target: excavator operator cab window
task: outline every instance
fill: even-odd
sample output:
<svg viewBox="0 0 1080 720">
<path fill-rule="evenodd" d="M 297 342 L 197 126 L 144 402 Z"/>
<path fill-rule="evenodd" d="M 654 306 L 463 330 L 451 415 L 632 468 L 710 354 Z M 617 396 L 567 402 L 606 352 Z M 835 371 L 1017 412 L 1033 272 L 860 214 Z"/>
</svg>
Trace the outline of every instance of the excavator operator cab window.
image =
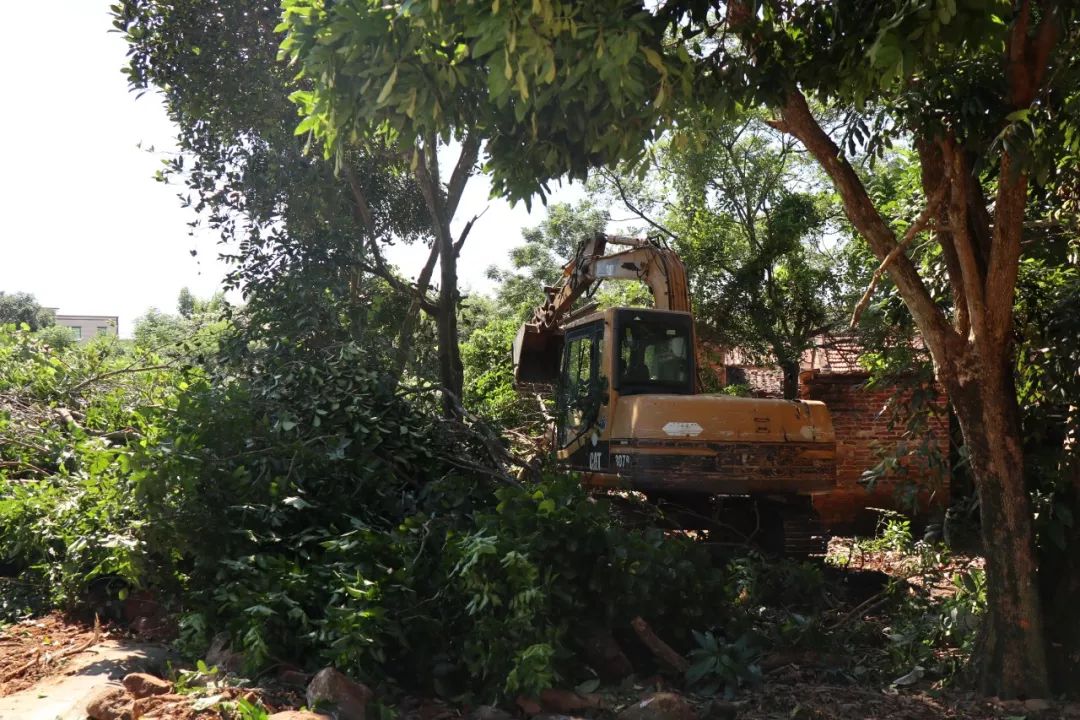
<svg viewBox="0 0 1080 720">
<path fill-rule="evenodd" d="M 558 440 L 561 447 L 566 446 L 592 427 L 597 418 L 606 384 L 601 372 L 603 367 L 601 359 L 603 331 L 603 323 L 594 323 L 567 333 L 564 348 L 563 371 L 558 396 Z"/>
<path fill-rule="evenodd" d="M 619 372 L 619 391 L 625 395 L 655 393 L 689 394 L 693 392 L 693 357 L 689 316 L 660 313 L 649 313 L 638 311 L 628 311 L 620 314 L 617 321 Z"/>
</svg>

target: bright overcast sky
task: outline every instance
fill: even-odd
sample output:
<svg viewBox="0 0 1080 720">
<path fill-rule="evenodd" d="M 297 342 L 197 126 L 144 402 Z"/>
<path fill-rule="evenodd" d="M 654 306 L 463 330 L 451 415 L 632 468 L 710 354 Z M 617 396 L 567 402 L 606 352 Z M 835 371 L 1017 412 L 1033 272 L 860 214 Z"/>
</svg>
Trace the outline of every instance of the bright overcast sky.
<svg viewBox="0 0 1080 720">
<path fill-rule="evenodd" d="M 216 237 L 206 232 L 191 238 L 187 225 L 194 215 L 179 206 L 174 189 L 151 179 L 162 157 L 139 147 L 169 150 L 174 132 L 159 101 L 149 93 L 136 101 L 121 73 L 126 47 L 121 37 L 110 31 L 109 0 L 59 0 L 49 3 L 48 45 L 34 32 L 10 32 L 0 46 L 0 66 L 8 68 L 7 110 L 0 115 L 0 155 L 4 159 L 0 180 L 0 290 L 31 292 L 40 302 L 65 314 L 119 315 L 121 336 L 130 336 L 133 320 L 151 307 L 173 312 L 178 291 L 185 286 L 201 297 L 215 292 L 225 269 L 217 260 Z M 483 178 L 473 178 L 460 206 L 458 225 L 490 205 L 489 211 L 475 226 L 460 258 L 461 286 L 484 291 L 490 286 L 483 273 L 489 265 L 504 262 L 507 250 L 520 242 L 521 228 L 538 223 L 545 210 L 535 205 L 531 217 L 520 204 L 512 209 L 505 201 L 488 199 L 490 188 Z M 4 3 L 5 20 L 9 28 L 32 28 L 40 25 L 42 6 L 36 2 Z M 423 248 L 403 248 L 389 254 L 407 276 L 414 276 L 427 253 Z M 554 200 L 571 200 L 581 195 L 578 187 L 567 187 Z"/>
</svg>

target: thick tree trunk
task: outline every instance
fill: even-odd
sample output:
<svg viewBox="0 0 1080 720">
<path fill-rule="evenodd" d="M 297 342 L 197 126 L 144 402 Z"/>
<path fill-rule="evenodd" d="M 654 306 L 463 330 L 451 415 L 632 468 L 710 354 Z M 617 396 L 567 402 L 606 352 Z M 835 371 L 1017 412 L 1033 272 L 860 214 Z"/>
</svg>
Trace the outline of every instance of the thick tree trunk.
<svg viewBox="0 0 1080 720">
<path fill-rule="evenodd" d="M 913 261 L 897 249 L 897 239 L 874 205 L 857 173 L 813 116 L 801 92 L 792 89 L 775 126 L 798 137 L 836 185 L 848 217 L 884 265 L 915 320 L 933 358 L 938 378 L 945 386 L 964 436 L 982 512 L 982 529 L 987 560 L 988 612 L 979 652 L 981 690 L 1004 697 L 1042 697 L 1048 694 L 1047 658 L 1030 501 L 1025 482 L 1021 430 L 1012 370 L 1010 339 L 1015 284 L 1026 195 L 1026 176 L 1012 172 L 1009 154 L 1002 157 L 995 208 L 991 258 L 981 258 L 969 228 L 971 217 L 966 184 L 971 182 L 970 173 L 949 137 L 940 147 L 952 155 L 938 157 L 936 179 L 948 184 L 948 231 L 937 235 L 944 249 L 957 252 L 950 276 L 954 299 L 964 303 L 966 310 L 950 323 L 930 293 Z"/>
<path fill-rule="evenodd" d="M 463 384 L 463 369 L 460 353 L 457 317 L 457 251 L 450 228 L 450 222 L 454 215 L 463 190 L 475 162 L 479 146 L 475 139 L 467 138 L 462 143 L 462 150 L 445 193 L 439 179 L 438 145 L 435 137 L 428 137 L 419 155 L 415 171 L 417 180 L 429 212 L 440 264 L 440 292 L 436 315 L 438 342 L 438 359 L 440 382 L 445 392 L 442 401 L 444 414 L 448 417 L 458 416 Z"/>
<path fill-rule="evenodd" d="M 988 608 L 977 649 L 980 689 L 984 694 L 1005 697 L 1046 697 L 1049 693 L 1043 618 L 1038 582 L 1038 566 L 1034 543 L 1032 510 L 1025 483 L 1020 420 L 1010 362 L 987 358 L 981 363 L 968 351 L 950 367 L 942 368 L 942 377 L 964 436 L 980 504 L 987 576 Z"/>
</svg>

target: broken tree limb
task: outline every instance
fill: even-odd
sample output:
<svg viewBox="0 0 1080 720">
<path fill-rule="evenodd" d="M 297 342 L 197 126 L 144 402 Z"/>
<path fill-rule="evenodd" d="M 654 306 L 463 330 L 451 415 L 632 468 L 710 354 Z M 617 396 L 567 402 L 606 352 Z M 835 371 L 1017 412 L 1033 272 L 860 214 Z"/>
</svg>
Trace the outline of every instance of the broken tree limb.
<svg viewBox="0 0 1080 720">
<path fill-rule="evenodd" d="M 875 271 L 867 288 L 854 309 L 850 323 L 851 328 L 856 327 L 863 312 L 868 305 L 872 296 L 878 285 L 882 276 L 890 264 L 902 253 L 913 240 L 928 224 L 944 198 L 946 184 L 942 183 L 929 200 L 921 213 L 907 230 L 904 236 L 886 256 Z"/>
<path fill-rule="evenodd" d="M 631 625 L 641 641 L 660 661 L 673 670 L 681 674 L 685 673 L 691 665 L 687 660 L 660 638 L 656 634 L 642 617 L 638 616 L 631 621 Z"/>
</svg>

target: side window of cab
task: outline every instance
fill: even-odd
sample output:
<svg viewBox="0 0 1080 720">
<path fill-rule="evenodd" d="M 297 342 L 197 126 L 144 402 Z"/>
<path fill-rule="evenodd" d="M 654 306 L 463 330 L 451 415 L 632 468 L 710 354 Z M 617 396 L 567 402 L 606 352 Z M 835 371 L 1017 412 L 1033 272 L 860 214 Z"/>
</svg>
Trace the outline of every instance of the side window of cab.
<svg viewBox="0 0 1080 720">
<path fill-rule="evenodd" d="M 602 395 L 601 361 L 603 326 L 602 321 L 571 330 L 566 334 L 558 399 L 558 444 L 563 447 L 571 443 L 592 426 L 598 416 Z"/>
</svg>

